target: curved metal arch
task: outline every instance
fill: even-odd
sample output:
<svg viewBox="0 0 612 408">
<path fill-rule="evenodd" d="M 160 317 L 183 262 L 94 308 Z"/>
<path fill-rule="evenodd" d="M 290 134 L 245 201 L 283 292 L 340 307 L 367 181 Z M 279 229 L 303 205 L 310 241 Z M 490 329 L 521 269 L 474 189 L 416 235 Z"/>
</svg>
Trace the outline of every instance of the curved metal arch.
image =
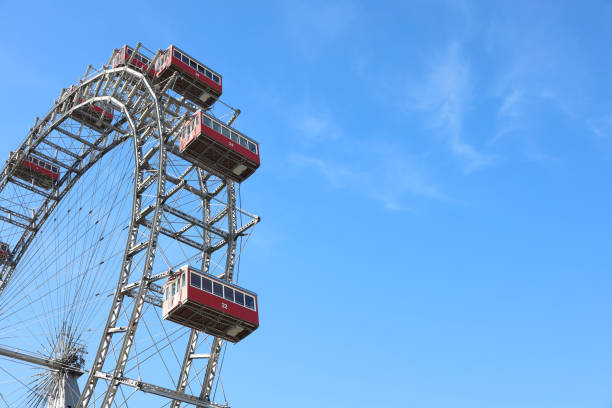
<svg viewBox="0 0 612 408">
<path fill-rule="evenodd" d="M 27 227 L 13 250 L 13 255 L 9 263 L 3 266 L 0 276 L 0 295 L 8 283 L 20 259 L 24 255 L 37 232 L 52 213 L 61 200 L 71 189 L 82 176 L 90 168 L 107 153 L 120 144 L 128 138 L 119 138 L 104 148 L 100 148 L 99 153 L 94 154 L 94 148 L 80 158 L 81 164 L 86 157 L 92 157 L 85 166 L 81 167 L 81 171 L 75 172 L 73 177 L 69 179 L 70 171 L 66 172 L 65 176 L 59 181 L 58 187 L 65 186 L 64 190 L 54 188 L 52 192 L 41 204 L 31 222 Z M 111 96 L 93 97 L 73 106 L 62 113 L 57 118 L 57 112 L 65 101 L 58 101 L 42 120 L 37 122 L 11 160 L 4 165 L 0 182 L 0 194 L 11 180 L 17 165 L 37 148 L 46 137 L 67 119 L 76 111 L 93 102 L 101 100 L 109 101 L 122 110 L 126 117 L 128 112 L 124 104 Z M 102 72 L 81 83 L 74 92 L 86 87 L 100 78 L 119 71 L 124 71 L 145 81 L 146 85 L 156 104 L 156 111 L 159 112 L 155 93 L 143 74 L 128 67 L 123 67 Z M 136 139 L 136 127 L 131 120 L 130 125 L 133 139 Z M 49 124 L 42 133 L 38 133 L 45 124 Z M 161 123 L 159 129 L 161 135 Z M 52 123 L 47 123 L 53 119 Z"/>
</svg>

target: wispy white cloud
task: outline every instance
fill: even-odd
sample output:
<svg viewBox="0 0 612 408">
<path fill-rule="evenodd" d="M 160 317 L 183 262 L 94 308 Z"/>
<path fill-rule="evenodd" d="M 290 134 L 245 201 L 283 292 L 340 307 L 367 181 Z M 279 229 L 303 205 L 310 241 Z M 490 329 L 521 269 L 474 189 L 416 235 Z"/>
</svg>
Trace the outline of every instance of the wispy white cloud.
<svg viewBox="0 0 612 408">
<path fill-rule="evenodd" d="M 494 95 L 501 99 L 498 120 L 499 128 L 491 142 L 498 142 L 508 134 L 519 135 L 523 144 L 541 139 L 541 129 L 537 132 L 532 131 L 532 125 L 537 124 L 541 128 L 558 125 L 559 121 L 566 121 L 585 126 L 599 137 L 604 133 L 607 126 L 605 116 L 593 121 L 590 103 L 593 99 L 592 90 L 596 96 L 601 88 L 600 79 L 588 64 L 593 58 L 583 39 L 573 33 L 574 27 L 569 27 L 564 16 L 567 12 L 558 12 L 564 7 L 555 7 L 554 12 L 544 12 L 545 7 L 539 10 L 539 14 L 527 17 L 535 24 L 528 24 L 523 19 L 508 18 L 509 13 L 504 13 L 502 18 L 491 19 L 485 36 L 485 40 L 491 60 L 501 68 L 494 72 L 492 88 Z M 554 123 L 546 124 L 542 122 L 541 113 L 553 111 L 562 114 Z"/>
<path fill-rule="evenodd" d="M 609 139 L 612 134 L 612 111 L 610 113 L 601 117 L 588 120 L 588 125 L 590 129 L 597 138 L 602 139 Z"/>
<path fill-rule="evenodd" d="M 528 150 L 523 151 L 523 156 L 526 160 L 531 162 L 547 164 L 557 163 L 561 162 L 559 158 L 543 152 L 537 151 L 530 149 L 526 149 Z"/>
<path fill-rule="evenodd" d="M 319 173 L 332 188 L 345 189 L 357 192 L 383 205 L 385 209 L 396 211 L 411 211 L 410 201 L 416 197 L 431 199 L 441 202 L 451 202 L 455 201 L 442 192 L 431 181 L 424 170 L 415 159 L 395 148 L 378 149 L 356 153 L 362 157 L 369 157 L 361 166 L 355 161 L 349 163 L 343 162 L 339 159 L 331 159 L 302 154 L 292 154 L 289 159 L 293 166 L 313 170 Z"/>
<path fill-rule="evenodd" d="M 466 140 L 463 134 L 464 118 L 472 97 L 471 92 L 471 79 L 468 61 L 463 57 L 459 43 L 454 42 L 439 56 L 431 62 L 423 78 L 412 78 L 408 87 L 408 109 L 421 111 L 426 115 L 430 127 L 440 132 L 445 139 L 453 154 L 465 161 L 465 168 L 468 172 L 486 167 L 494 162 L 494 157 L 480 151 Z"/>
<path fill-rule="evenodd" d="M 522 129 L 522 115 L 523 117 L 526 102 L 526 98 L 524 90 L 518 87 L 513 87 L 503 93 L 501 97 L 501 102 L 497 114 L 498 128 L 495 132 L 494 136 L 490 138 L 488 144 L 494 144 L 503 139 L 506 135 L 514 133 Z"/>
<path fill-rule="evenodd" d="M 503 99 L 500 107 L 498 113 L 499 117 L 506 118 L 511 117 L 511 118 L 519 116 L 521 113 L 521 108 L 524 96 L 524 92 L 522 89 L 512 88 L 510 92 L 505 95 Z"/>
<path fill-rule="evenodd" d="M 306 109 L 302 109 L 299 114 L 298 112 L 292 121 L 292 125 L 299 134 L 302 141 L 309 143 L 318 142 L 326 140 L 335 140 L 342 136 L 342 131 L 329 114 L 315 113 Z"/>
<path fill-rule="evenodd" d="M 326 159 L 302 154 L 293 154 L 288 158 L 291 164 L 299 167 L 313 169 L 319 172 L 331 186 L 335 188 L 350 187 L 358 180 L 363 179 L 368 177 L 367 173 L 351 168 L 348 166 Z"/>
</svg>

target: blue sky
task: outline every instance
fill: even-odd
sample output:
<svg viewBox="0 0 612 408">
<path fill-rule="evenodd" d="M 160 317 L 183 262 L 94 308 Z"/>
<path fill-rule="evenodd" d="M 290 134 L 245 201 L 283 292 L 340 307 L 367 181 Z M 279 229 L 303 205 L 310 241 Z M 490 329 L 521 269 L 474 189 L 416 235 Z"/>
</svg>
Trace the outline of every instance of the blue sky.
<svg viewBox="0 0 612 408">
<path fill-rule="evenodd" d="M 382 2 L 316 1 L 205 2 L 29 3 L 0 0 L 1 139 L 0 152 L 4 157 L 21 142 L 37 116 L 43 116 L 62 89 L 77 81 L 88 65 L 105 64 L 113 48 L 140 41 L 153 50 L 175 44 L 224 75 L 224 100 L 244 111 L 234 126 L 260 142 L 263 166 L 241 186 L 243 206 L 263 217 L 241 259 L 241 284 L 260 293 L 260 330 L 230 350 L 224 366 L 224 386 L 232 407 L 296 406 L 460 408 L 557 408 L 612 407 L 611 228 L 612 193 L 608 183 L 612 168 L 611 2 L 449 1 Z"/>
</svg>

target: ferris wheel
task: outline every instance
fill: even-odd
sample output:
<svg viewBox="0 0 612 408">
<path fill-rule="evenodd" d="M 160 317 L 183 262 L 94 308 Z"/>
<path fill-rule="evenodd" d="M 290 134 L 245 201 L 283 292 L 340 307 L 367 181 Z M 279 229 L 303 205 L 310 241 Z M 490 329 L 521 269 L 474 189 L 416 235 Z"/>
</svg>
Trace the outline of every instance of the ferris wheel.
<svg viewBox="0 0 612 408">
<path fill-rule="evenodd" d="M 240 208 L 240 184 L 259 167 L 259 144 L 231 126 L 240 112 L 221 102 L 222 76 L 174 46 L 154 53 L 141 45 L 115 49 L 106 67 L 88 69 L 77 83 L 63 90 L 47 114 L 37 120 L 20 146 L 15 146 L 0 175 L 0 407 L 47 407 L 51 408 L 149 406 L 178 408 L 182 404 L 209 407 L 228 406 L 220 374 L 227 342 L 239 342 L 259 327 L 257 294 L 238 285 L 240 252 L 260 218 Z"/>
</svg>

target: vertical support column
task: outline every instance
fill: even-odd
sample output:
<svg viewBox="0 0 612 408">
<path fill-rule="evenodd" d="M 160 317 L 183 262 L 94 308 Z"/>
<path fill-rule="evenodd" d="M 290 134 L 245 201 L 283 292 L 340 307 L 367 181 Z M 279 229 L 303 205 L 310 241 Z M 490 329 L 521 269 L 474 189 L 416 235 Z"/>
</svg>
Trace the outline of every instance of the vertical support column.
<svg viewBox="0 0 612 408">
<path fill-rule="evenodd" d="M 224 280 L 231 282 L 233 278 L 233 272 L 235 260 L 236 244 L 235 236 L 236 232 L 236 205 L 235 186 L 234 182 L 230 180 L 226 180 L 227 202 L 228 212 L 227 210 L 228 224 L 227 253 Z M 208 362 L 201 394 L 200 398 L 210 401 L 210 397 L 212 390 L 215 377 L 218 366 L 218 362 L 223 345 L 223 340 L 219 338 L 215 337 L 211 348 L 210 357 Z"/>
<path fill-rule="evenodd" d="M 203 219 L 205 224 L 208 225 L 210 224 L 210 198 L 207 184 L 208 176 L 204 176 L 204 171 L 198 168 L 198 178 L 200 186 L 201 191 L 206 194 L 206 199 L 202 200 L 203 212 Z M 211 234 L 209 230 L 203 229 L 204 243 L 204 247 L 205 249 L 202 254 L 202 261 L 201 270 L 206 273 L 210 272 L 209 271 L 210 265 L 210 254 L 208 251 L 211 245 Z"/>
<path fill-rule="evenodd" d="M 194 329 L 191 329 L 190 335 L 186 349 L 185 355 L 183 361 L 179 378 L 176 389 L 179 392 L 184 392 L 186 388 L 192 364 L 192 356 L 195 352 L 199 335 L 198 331 Z M 173 400 L 170 408 L 179 408 L 180 404 L 180 400 Z"/>
<path fill-rule="evenodd" d="M 228 212 L 227 214 L 228 220 L 227 256 L 224 277 L 226 281 L 231 282 L 233 279 L 233 273 L 235 261 L 236 249 L 236 207 L 235 184 L 232 180 L 226 180 L 227 197 L 228 203 L 227 202 Z"/>
<path fill-rule="evenodd" d="M 219 338 L 215 337 L 212 345 L 209 359 L 205 375 L 201 395 L 200 393 L 200 398 L 210 402 L 210 398 L 217 369 L 219 359 L 223 344 L 223 340 Z"/>
<path fill-rule="evenodd" d="M 186 388 L 192 364 L 192 356 L 196 349 L 199 333 L 196 329 L 191 329 L 190 336 L 187 345 L 176 389 L 179 392 L 184 392 Z M 200 190 L 205 194 L 207 198 L 201 201 L 203 212 L 202 214 L 204 223 L 210 225 L 210 198 L 208 195 L 208 188 L 206 183 L 208 178 L 201 169 L 197 169 L 198 178 Z M 206 249 L 210 247 L 211 239 L 211 235 L 209 231 L 205 229 L 203 230 L 204 240 L 204 246 L 205 250 L 202 253 L 202 258 L 201 271 L 208 273 L 210 265 L 210 255 Z M 173 400 L 170 408 L 180 408 L 180 401 Z"/>
</svg>

